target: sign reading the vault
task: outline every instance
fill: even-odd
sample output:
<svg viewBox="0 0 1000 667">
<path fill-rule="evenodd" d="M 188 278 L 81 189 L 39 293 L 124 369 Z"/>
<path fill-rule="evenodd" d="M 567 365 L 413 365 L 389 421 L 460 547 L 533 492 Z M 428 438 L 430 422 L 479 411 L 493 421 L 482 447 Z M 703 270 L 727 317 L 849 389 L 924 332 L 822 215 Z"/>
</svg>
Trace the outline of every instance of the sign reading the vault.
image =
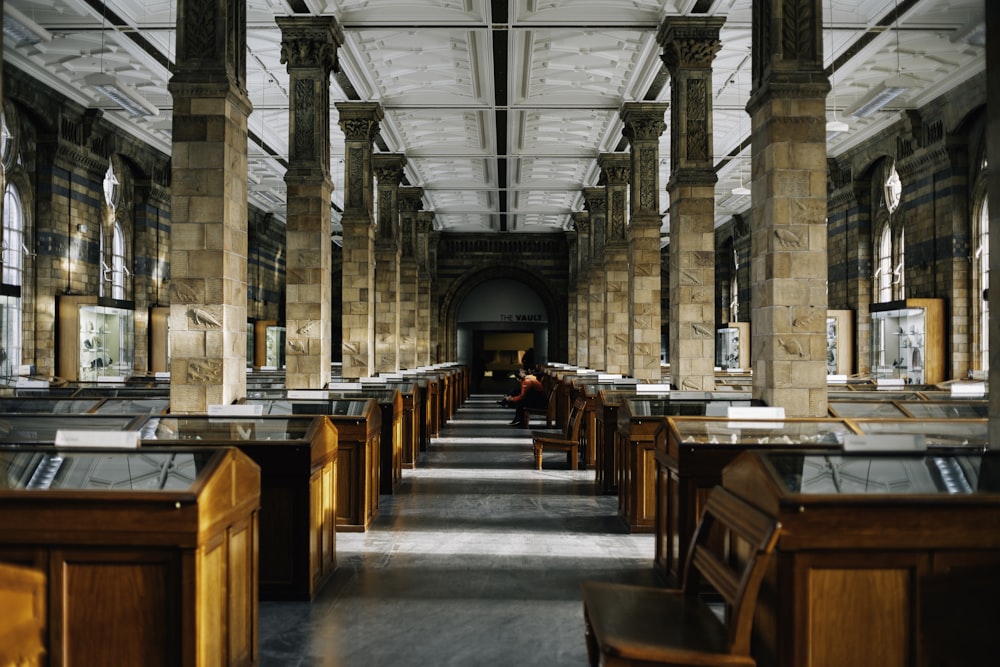
<svg viewBox="0 0 1000 667">
<path fill-rule="evenodd" d="M 538 314 L 529 314 L 523 313 L 515 314 L 501 313 L 499 316 L 500 321 L 511 322 L 546 322 L 547 320 L 546 316 Z"/>
</svg>

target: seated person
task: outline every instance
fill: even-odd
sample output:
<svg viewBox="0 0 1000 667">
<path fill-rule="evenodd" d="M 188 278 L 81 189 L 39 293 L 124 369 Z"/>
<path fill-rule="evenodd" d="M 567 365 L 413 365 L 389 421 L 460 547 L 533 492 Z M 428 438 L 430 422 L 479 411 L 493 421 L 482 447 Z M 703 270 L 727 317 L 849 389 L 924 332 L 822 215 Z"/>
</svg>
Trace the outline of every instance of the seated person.
<svg viewBox="0 0 1000 667">
<path fill-rule="evenodd" d="M 508 394 L 498 403 L 503 407 L 515 407 L 515 415 L 510 425 L 527 426 L 524 411 L 525 407 L 536 408 L 545 407 L 547 400 L 543 386 L 534 373 L 522 371 L 518 373 L 521 378 L 518 395 Z"/>
</svg>

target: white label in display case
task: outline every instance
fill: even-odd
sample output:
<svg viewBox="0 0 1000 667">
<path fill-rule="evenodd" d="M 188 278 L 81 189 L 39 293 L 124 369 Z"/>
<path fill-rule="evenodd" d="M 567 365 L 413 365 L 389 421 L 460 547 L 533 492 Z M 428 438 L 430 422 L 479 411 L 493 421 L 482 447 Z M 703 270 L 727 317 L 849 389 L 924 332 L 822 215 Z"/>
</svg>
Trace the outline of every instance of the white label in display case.
<svg viewBox="0 0 1000 667">
<path fill-rule="evenodd" d="M 57 430 L 54 443 L 56 447 L 75 448 L 99 448 L 132 449 L 139 448 L 139 431 L 111 431 L 89 430 L 61 430 Z"/>
</svg>

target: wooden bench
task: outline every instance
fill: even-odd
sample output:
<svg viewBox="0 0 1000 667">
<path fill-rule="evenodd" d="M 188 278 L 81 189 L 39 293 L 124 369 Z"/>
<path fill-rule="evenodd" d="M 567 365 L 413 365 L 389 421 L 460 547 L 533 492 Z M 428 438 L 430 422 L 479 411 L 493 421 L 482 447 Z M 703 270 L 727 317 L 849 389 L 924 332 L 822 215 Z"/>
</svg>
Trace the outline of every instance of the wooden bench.
<svg viewBox="0 0 1000 667">
<path fill-rule="evenodd" d="M 577 399 L 572 407 L 565 426 L 562 430 L 532 430 L 532 436 L 533 448 L 536 468 L 541 471 L 543 451 L 547 448 L 566 451 L 569 466 L 573 471 L 578 469 L 580 427 L 584 413 L 585 401 L 581 399 Z"/>
<path fill-rule="evenodd" d="M 756 664 L 750 654 L 751 632 L 758 591 L 770 557 L 776 546 L 780 524 L 719 485 L 711 490 L 688 553 L 681 589 L 672 589 L 591 581 L 582 583 L 586 642 L 591 666 L 680 665 L 730 665 L 752 666 Z M 726 602 L 722 621 L 703 597 L 708 587 Z"/>
</svg>

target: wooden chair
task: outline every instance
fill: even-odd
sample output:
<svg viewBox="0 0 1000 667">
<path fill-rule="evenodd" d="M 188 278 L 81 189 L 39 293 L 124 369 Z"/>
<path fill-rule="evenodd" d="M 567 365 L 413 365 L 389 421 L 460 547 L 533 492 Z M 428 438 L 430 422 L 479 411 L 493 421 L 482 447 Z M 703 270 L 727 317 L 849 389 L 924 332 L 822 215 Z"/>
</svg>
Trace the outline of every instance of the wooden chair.
<svg viewBox="0 0 1000 667">
<path fill-rule="evenodd" d="M 581 399 L 577 399 L 572 407 L 565 426 L 561 431 L 549 430 L 532 430 L 532 438 L 535 462 L 538 470 L 542 470 L 542 457 L 545 448 L 567 451 L 568 466 L 573 470 L 578 469 L 580 427 L 584 413 L 585 401 Z"/>
<path fill-rule="evenodd" d="M 779 535 L 780 523 L 718 485 L 711 491 L 688 552 L 682 588 L 670 589 L 603 582 L 582 583 L 586 640 L 590 665 L 613 667 L 644 665 L 751 666 L 756 664 L 750 653 L 752 623 L 760 584 Z M 706 591 L 705 583 L 726 602 L 725 621 L 721 620 L 699 594 Z M 742 563 L 736 566 L 736 552 L 742 557 Z"/>
<path fill-rule="evenodd" d="M 525 428 L 529 427 L 532 414 L 545 417 L 546 423 L 546 427 L 552 427 L 555 420 L 556 410 L 556 394 L 557 384 L 552 382 L 547 395 L 546 405 L 543 407 L 524 407 L 524 414 Z"/>
</svg>

